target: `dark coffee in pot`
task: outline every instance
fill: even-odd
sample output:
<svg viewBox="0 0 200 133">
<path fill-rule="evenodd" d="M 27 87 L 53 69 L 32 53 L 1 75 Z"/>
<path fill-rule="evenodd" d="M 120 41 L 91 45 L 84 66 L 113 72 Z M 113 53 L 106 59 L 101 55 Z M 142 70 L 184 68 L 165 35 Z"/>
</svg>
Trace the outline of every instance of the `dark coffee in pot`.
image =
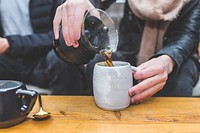
<svg viewBox="0 0 200 133">
<path fill-rule="evenodd" d="M 107 30 L 101 21 L 97 18 L 93 16 L 89 16 L 91 17 L 88 17 L 84 24 L 85 28 L 80 39 L 76 42 L 79 43 L 79 47 L 77 48 L 72 47 L 68 47 L 65 43 L 62 32 L 62 30 L 60 30 L 60 39 L 54 41 L 54 48 L 55 52 L 58 56 L 59 57 L 65 61 L 74 64 L 84 64 L 88 62 L 92 59 L 93 59 L 96 53 L 99 53 L 98 49 L 102 49 L 106 45 L 108 45 L 108 39 Z"/>
<path fill-rule="evenodd" d="M 66 62 L 73 64 L 85 64 L 89 62 L 90 60 L 94 58 L 95 54 L 100 54 L 102 50 L 107 50 L 111 51 L 116 48 L 116 46 L 118 42 L 118 34 L 113 22 L 111 18 L 105 12 L 100 9 L 93 9 L 85 13 L 81 29 L 81 36 L 79 40 L 77 42 L 80 46 L 77 48 L 67 46 L 64 39 L 62 31 L 62 27 L 61 27 L 58 40 L 54 40 L 54 50 L 57 56 L 59 57 Z"/>
</svg>

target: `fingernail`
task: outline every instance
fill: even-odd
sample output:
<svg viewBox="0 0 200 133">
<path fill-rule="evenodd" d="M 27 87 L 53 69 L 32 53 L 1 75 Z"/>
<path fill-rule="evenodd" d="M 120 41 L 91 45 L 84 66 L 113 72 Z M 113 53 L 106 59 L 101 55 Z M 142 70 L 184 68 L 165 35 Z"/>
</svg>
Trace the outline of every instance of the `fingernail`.
<svg viewBox="0 0 200 133">
<path fill-rule="evenodd" d="M 66 45 L 69 46 L 71 46 L 71 42 L 69 41 L 67 41 Z"/>
<path fill-rule="evenodd" d="M 73 47 L 77 48 L 79 45 L 78 41 L 75 41 L 73 45 Z"/>
<path fill-rule="evenodd" d="M 136 95 L 135 94 L 135 91 L 131 90 L 130 92 L 129 90 L 129 95 L 132 96 Z"/>
<path fill-rule="evenodd" d="M 140 102 L 139 101 L 132 98 L 131 100 L 131 104 L 134 105 L 138 105 Z"/>
<path fill-rule="evenodd" d="M 59 39 L 59 34 L 57 32 L 55 35 L 55 40 Z"/>
<path fill-rule="evenodd" d="M 131 99 L 131 104 L 133 104 L 134 106 L 135 103 L 134 99 Z"/>
</svg>

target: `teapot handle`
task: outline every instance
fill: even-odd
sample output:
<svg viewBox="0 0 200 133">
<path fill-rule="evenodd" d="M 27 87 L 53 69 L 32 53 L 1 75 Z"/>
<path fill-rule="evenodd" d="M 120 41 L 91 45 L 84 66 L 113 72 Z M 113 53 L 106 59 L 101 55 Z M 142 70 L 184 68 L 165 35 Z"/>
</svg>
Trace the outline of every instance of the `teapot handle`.
<svg viewBox="0 0 200 133">
<path fill-rule="evenodd" d="M 28 114 L 32 109 L 36 101 L 38 94 L 36 91 L 32 90 L 29 90 L 19 89 L 16 91 L 16 95 L 17 93 L 19 100 L 20 98 L 20 102 L 21 104 L 20 109 L 22 112 L 22 114 Z"/>
</svg>

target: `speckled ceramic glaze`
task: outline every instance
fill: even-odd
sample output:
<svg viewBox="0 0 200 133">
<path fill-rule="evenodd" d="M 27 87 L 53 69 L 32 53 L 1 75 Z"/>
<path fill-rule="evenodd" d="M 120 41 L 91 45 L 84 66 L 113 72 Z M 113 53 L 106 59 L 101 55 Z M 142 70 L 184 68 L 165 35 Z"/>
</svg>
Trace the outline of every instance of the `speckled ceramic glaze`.
<svg viewBox="0 0 200 133">
<path fill-rule="evenodd" d="M 120 61 L 113 61 L 114 67 L 110 67 L 106 66 L 104 62 L 97 63 L 95 66 L 93 76 L 93 84 L 94 98 L 97 105 L 101 108 L 107 110 L 115 111 L 120 110 L 127 108 L 130 104 L 130 97 L 128 94 L 128 90 L 132 87 L 133 83 L 133 80 L 131 67 L 129 63 Z"/>
</svg>

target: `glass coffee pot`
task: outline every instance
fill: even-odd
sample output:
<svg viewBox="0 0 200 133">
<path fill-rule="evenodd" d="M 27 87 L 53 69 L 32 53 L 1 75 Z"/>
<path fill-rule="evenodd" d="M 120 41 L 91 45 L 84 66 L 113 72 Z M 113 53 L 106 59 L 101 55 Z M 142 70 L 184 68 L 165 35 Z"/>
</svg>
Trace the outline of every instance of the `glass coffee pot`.
<svg viewBox="0 0 200 133">
<path fill-rule="evenodd" d="M 66 62 L 73 64 L 84 64 L 88 63 L 91 59 L 93 59 L 95 55 L 100 53 L 105 50 L 108 51 L 112 52 L 116 47 L 118 43 L 118 33 L 115 27 L 114 23 L 110 17 L 107 13 L 100 9 L 95 8 L 86 12 L 84 16 L 82 26 L 80 39 L 78 41 L 79 45 L 78 49 L 71 46 L 67 46 L 64 40 L 62 32 L 62 28 L 60 28 L 59 38 L 58 40 L 54 40 L 54 50 L 57 56 Z"/>
</svg>

